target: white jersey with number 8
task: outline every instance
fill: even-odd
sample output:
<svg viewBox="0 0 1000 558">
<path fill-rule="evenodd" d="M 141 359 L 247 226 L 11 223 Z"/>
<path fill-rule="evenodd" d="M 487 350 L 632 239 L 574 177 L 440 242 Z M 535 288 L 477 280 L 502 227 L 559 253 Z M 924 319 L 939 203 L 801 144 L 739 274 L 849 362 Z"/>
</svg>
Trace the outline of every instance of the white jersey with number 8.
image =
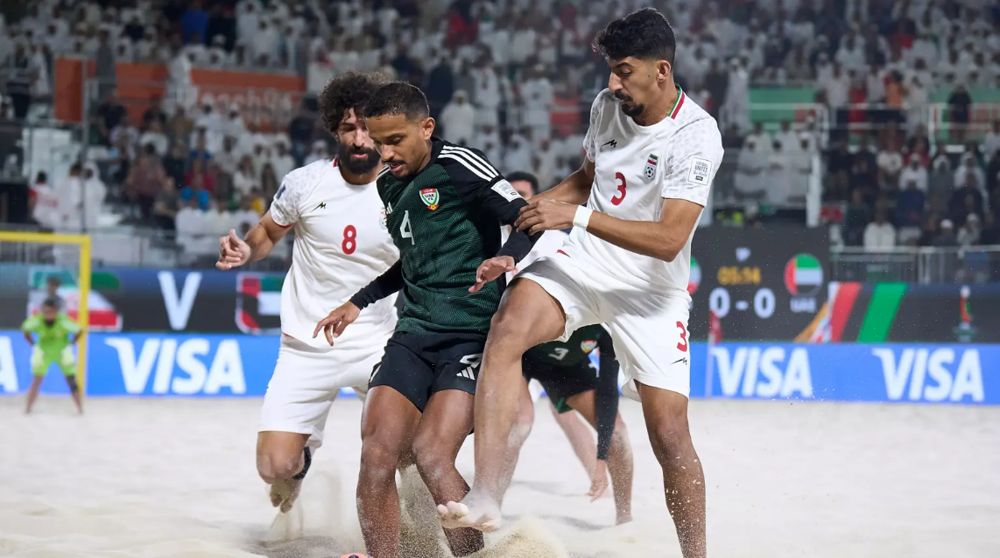
<svg viewBox="0 0 1000 558">
<path fill-rule="evenodd" d="M 294 227 L 294 246 L 292 262 L 282 289 L 281 306 L 282 333 L 316 348 L 330 347 L 322 334 L 314 340 L 312 334 L 316 324 L 332 310 L 345 302 L 359 290 L 384 272 L 399 259 L 398 252 L 386 228 L 384 209 L 374 183 L 354 186 L 344 179 L 335 161 L 321 160 L 291 172 L 284 178 L 270 208 L 270 216 L 280 227 Z M 391 332 L 396 318 L 393 295 L 369 306 L 338 340 L 338 344 L 384 343 L 385 339 L 371 339 L 371 327 Z"/>
<path fill-rule="evenodd" d="M 678 89 L 678 100 L 667 118 L 650 126 L 640 126 L 622 112 L 620 104 L 609 90 L 604 90 L 593 103 L 590 126 L 584 142 L 587 158 L 595 164 L 595 178 L 588 204 L 590 208 L 624 220 L 641 221 L 659 221 L 665 199 L 682 199 L 706 206 L 711 184 L 724 156 L 721 137 L 716 120 Z M 674 261 L 667 262 L 638 254 L 604 241 L 580 229 L 575 229 L 562 249 L 576 260 L 586 259 L 628 284 L 670 296 L 686 297 L 690 270 L 691 236 Z"/>
</svg>

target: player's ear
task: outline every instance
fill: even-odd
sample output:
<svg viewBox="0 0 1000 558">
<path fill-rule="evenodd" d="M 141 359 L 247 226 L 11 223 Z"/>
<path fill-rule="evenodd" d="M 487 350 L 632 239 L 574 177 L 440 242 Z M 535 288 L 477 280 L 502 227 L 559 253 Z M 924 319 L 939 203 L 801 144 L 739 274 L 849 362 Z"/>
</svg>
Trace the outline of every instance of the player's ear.
<svg viewBox="0 0 1000 558">
<path fill-rule="evenodd" d="M 436 125 L 434 118 L 430 117 L 426 117 L 421 124 L 421 128 L 422 134 L 424 140 L 429 140 L 432 136 L 434 132 Z"/>
<path fill-rule="evenodd" d="M 672 67 L 671 63 L 665 60 L 661 60 L 657 62 L 657 82 L 671 82 L 671 75 Z"/>
</svg>

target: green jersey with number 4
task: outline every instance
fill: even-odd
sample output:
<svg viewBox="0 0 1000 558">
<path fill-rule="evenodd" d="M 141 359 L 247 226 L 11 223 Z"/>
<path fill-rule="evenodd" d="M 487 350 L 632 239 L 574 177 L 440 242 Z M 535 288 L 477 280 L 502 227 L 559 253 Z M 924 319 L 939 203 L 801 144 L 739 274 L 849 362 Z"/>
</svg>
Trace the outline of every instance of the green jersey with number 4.
<svg viewBox="0 0 1000 558">
<path fill-rule="evenodd" d="M 458 146 L 433 137 L 430 162 L 414 176 L 399 181 L 386 168 L 377 179 L 378 192 L 386 208 L 387 226 L 400 253 L 403 282 L 403 306 L 396 330 L 417 333 L 466 332 L 487 333 L 492 315 L 497 309 L 504 286 L 502 276 L 475 294 L 467 291 L 476 281 L 477 268 L 485 260 L 496 256 L 501 246 L 501 225 L 513 223 L 526 203 L 480 151 Z"/>
</svg>

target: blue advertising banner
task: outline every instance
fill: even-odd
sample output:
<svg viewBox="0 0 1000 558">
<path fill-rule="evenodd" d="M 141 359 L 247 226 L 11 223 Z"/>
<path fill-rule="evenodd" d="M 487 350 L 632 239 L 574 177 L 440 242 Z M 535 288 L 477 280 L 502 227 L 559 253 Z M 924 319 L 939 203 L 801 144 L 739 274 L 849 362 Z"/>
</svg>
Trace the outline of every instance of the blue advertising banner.
<svg viewBox="0 0 1000 558">
<path fill-rule="evenodd" d="M 691 343 L 692 370 L 691 375 L 692 397 L 845 401 L 985 404 L 1000 404 L 1000 346 L 981 344 L 846 344 L 724 343 L 710 347 L 698 342 Z M 277 358 L 279 336 L 92 333 L 89 338 L 87 393 L 91 396 L 263 396 Z M 18 331 L 0 331 L 0 393 L 21 394 L 31 382 L 30 347 Z M 51 371 L 42 387 L 45 393 L 67 392 L 59 371 Z"/>
</svg>

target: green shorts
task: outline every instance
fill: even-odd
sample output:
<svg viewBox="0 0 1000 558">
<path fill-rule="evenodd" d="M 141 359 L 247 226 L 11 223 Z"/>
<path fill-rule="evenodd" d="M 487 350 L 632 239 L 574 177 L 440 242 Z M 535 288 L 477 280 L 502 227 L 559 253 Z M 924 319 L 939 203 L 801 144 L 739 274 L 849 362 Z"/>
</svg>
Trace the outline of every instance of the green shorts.
<svg viewBox="0 0 1000 558">
<path fill-rule="evenodd" d="M 76 359 L 71 348 L 67 347 L 60 352 L 55 354 L 44 352 L 36 346 L 32 352 L 31 361 L 32 374 L 36 376 L 45 376 L 52 365 L 55 364 L 59 367 L 65 376 L 75 376 L 76 372 Z"/>
</svg>

